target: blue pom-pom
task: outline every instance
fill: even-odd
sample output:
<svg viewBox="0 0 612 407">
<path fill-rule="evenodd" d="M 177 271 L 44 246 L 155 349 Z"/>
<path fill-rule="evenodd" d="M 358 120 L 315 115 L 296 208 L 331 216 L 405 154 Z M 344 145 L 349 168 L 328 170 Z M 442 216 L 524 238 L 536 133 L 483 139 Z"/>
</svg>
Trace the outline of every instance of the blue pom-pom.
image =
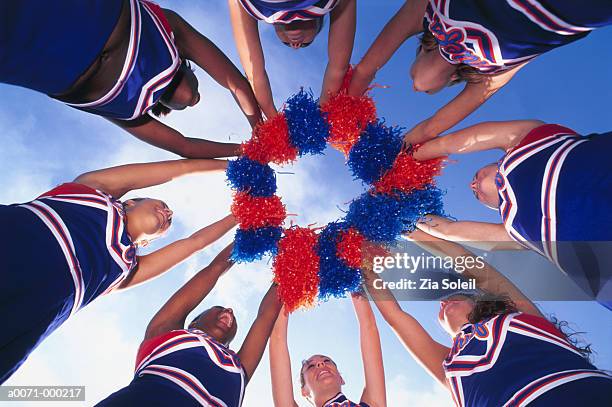
<svg viewBox="0 0 612 407">
<path fill-rule="evenodd" d="M 278 249 L 277 246 L 282 234 L 282 228 L 278 227 L 263 227 L 265 228 L 251 229 L 247 230 L 239 229 L 236 232 L 233 251 L 231 257 L 235 262 L 250 262 L 261 259 L 267 253 L 276 255 Z"/>
<path fill-rule="evenodd" d="M 413 231 L 416 227 L 416 223 L 426 217 L 428 214 L 444 216 L 443 203 L 442 198 L 443 192 L 438 188 L 430 184 L 423 189 L 415 190 L 410 193 L 400 195 L 401 211 L 401 219 L 404 224 L 404 228 L 403 232 Z"/>
<path fill-rule="evenodd" d="M 348 266 L 341 259 L 337 257 L 337 251 L 336 247 L 339 240 L 341 231 L 348 229 L 348 224 L 337 222 L 331 222 L 320 233 L 317 249 L 320 258 L 319 281 L 319 299 L 325 301 L 332 297 L 344 297 L 348 293 L 358 291 L 362 282 L 360 270 Z"/>
<path fill-rule="evenodd" d="M 394 195 L 376 195 L 365 193 L 351 203 L 345 221 L 354 227 L 370 241 L 390 244 L 394 242 L 405 232 L 414 230 L 418 221 L 422 219 L 428 214 L 444 215 L 441 190 L 432 185 L 428 185 L 425 189 L 415 190 L 410 193 L 402 193 Z"/>
<path fill-rule="evenodd" d="M 289 130 L 290 143 L 297 148 L 300 156 L 307 154 L 321 154 L 326 147 L 326 141 L 329 136 L 329 126 L 322 114 L 317 103 L 311 93 L 302 90 L 287 100 L 284 110 Z"/>
<path fill-rule="evenodd" d="M 276 191 L 276 180 L 274 171 L 269 165 L 265 165 L 249 159 L 246 157 L 241 157 L 237 159 L 229 162 L 226 172 L 227 178 L 232 188 L 242 192 L 246 192 L 254 196 L 272 196 Z"/>
<path fill-rule="evenodd" d="M 379 180 L 386 172 L 392 168 L 398 154 L 400 153 L 402 144 L 401 128 L 397 127 L 387 127 L 381 122 L 377 122 L 368 125 L 357 142 L 350 151 L 348 161 L 348 165 L 355 177 L 360 179 L 366 183 L 371 184 Z"/>
</svg>

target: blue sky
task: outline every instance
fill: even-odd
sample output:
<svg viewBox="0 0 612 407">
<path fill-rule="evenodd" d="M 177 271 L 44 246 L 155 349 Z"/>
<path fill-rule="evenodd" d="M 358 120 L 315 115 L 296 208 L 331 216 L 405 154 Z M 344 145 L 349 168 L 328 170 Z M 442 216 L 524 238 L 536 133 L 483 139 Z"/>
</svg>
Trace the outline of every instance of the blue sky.
<svg viewBox="0 0 612 407">
<path fill-rule="evenodd" d="M 29 201 L 42 192 L 85 171 L 123 163 L 170 159 L 174 156 L 140 142 L 100 118 L 68 108 L 40 94 L 0 84 L 0 130 L 2 134 L 0 193 L 0 204 Z M 99 299 L 56 332 L 34 352 L 22 369 L 6 384 L 36 385 L 86 385 L 89 405 L 130 382 L 135 354 L 149 319 L 174 291 L 211 259 L 231 235 L 150 284 L 122 293 Z M 612 83 L 608 68 L 612 63 L 608 41 L 612 27 L 593 32 L 587 38 L 534 60 L 488 103 L 462 123 L 461 127 L 482 121 L 534 118 L 565 125 L 583 133 L 612 131 L 609 105 Z M 355 319 L 349 300 L 334 300 L 308 312 L 299 312 L 291 317 L 289 338 L 296 379 L 300 361 L 314 353 L 328 354 L 335 359 L 346 379 L 345 394 L 357 400 L 364 385 Z M 295 221 L 303 226 L 316 221 L 320 225 L 342 216 L 341 208 L 363 189 L 350 177 L 340 154 L 330 150 L 322 157 L 308 157 L 286 170 L 295 175 L 279 175 L 279 192 L 291 213 L 299 214 Z M 163 198 L 175 211 L 175 225 L 167 237 L 155 243 L 154 248 L 183 236 L 227 214 L 231 197 L 222 175 L 188 177 L 163 186 L 140 191 L 131 195 Z M 412 92 L 408 71 L 415 52 L 415 41 L 409 39 L 375 80 L 388 88 L 373 90 L 380 114 L 390 123 L 410 127 L 427 117 L 460 90 L 451 88 L 433 96 Z M 249 129 L 230 95 L 197 70 L 203 100 L 195 108 L 171 114 L 166 121 L 189 136 L 220 140 L 244 141 L 249 135 Z M 323 35 L 311 47 L 296 51 L 279 44 L 270 26 L 262 28 L 262 36 L 277 106 L 302 86 L 319 92 L 326 56 L 326 42 Z M 383 320 L 379 318 L 390 406 L 408 405 L 431 406 L 451 405 L 445 391 L 432 381 L 404 350 Z M 235 308 L 241 329 L 233 346 L 240 344 L 271 278 L 267 260 L 254 264 L 236 266 L 220 282 L 216 291 L 201 307 L 220 304 Z M 601 368 L 612 370 L 612 314 L 597 304 L 584 302 L 541 302 L 541 309 L 573 324 L 595 348 L 594 362 Z M 447 167 L 438 184 L 447 191 L 444 204 L 448 213 L 459 219 L 498 221 L 498 216 L 475 201 L 467 185 L 476 169 L 499 158 L 496 153 L 480 153 L 456 157 L 457 163 Z M 225 2 L 211 1 L 161 1 L 162 6 L 171 6 L 238 63 Z M 358 1 L 358 29 L 353 61 L 357 62 L 401 1 Z M 267 354 L 246 391 L 245 406 L 271 406 Z M 436 339 L 449 344 L 448 336 L 436 324 L 437 302 L 407 302 L 402 305 L 426 326 Z"/>
</svg>

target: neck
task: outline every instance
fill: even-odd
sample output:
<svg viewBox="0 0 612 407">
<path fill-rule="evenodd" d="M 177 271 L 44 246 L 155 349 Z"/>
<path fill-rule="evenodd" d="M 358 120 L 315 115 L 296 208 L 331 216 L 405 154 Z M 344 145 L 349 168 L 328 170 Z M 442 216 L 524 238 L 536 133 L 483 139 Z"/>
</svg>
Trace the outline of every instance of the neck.
<svg viewBox="0 0 612 407">
<path fill-rule="evenodd" d="M 141 241 L 143 237 L 143 234 L 140 228 L 136 224 L 133 219 L 130 223 L 130 215 L 128 211 L 126 211 L 125 216 L 125 227 L 129 236 L 133 243 L 137 243 Z"/>
<path fill-rule="evenodd" d="M 323 390 L 314 396 L 315 406 L 318 407 L 324 407 L 326 403 L 333 399 L 334 398 L 341 392 L 337 389 L 329 389 L 327 390 Z"/>
</svg>

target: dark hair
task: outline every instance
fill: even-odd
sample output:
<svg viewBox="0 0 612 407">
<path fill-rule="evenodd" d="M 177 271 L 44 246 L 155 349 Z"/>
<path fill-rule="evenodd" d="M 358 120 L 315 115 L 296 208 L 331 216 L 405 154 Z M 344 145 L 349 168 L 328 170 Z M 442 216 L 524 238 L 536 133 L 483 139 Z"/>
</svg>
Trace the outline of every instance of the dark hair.
<svg viewBox="0 0 612 407">
<path fill-rule="evenodd" d="M 474 83 L 478 83 L 483 81 L 484 77 L 477 69 L 466 64 L 458 64 L 456 67 L 456 71 L 458 78 L 450 82 L 449 86 L 457 84 L 461 82 Z M 430 30 L 425 30 L 418 38 L 420 43 L 419 47 L 427 51 L 437 51 L 439 47 L 438 42 Z"/>
<path fill-rule="evenodd" d="M 183 59 L 179 68 L 171 81 L 166 88 L 164 92 L 156 104 L 150 110 L 152 114 L 158 117 L 163 117 L 168 115 L 173 110 L 162 104 L 159 100 L 166 99 L 171 99 L 174 92 L 178 86 L 184 76 L 187 69 L 194 71 L 189 61 Z"/>
<path fill-rule="evenodd" d="M 325 15 L 322 15 L 312 20 L 320 21 L 317 30 L 315 34 L 315 37 L 321 32 L 324 25 L 325 19 Z M 314 40 L 308 43 L 302 43 L 299 48 L 305 48 L 311 45 L 314 41 Z M 292 45 L 291 44 L 287 42 L 283 42 L 283 44 L 290 47 Z"/>
<path fill-rule="evenodd" d="M 514 302 L 507 295 L 493 295 L 489 293 L 481 293 L 483 294 L 465 295 L 474 302 L 474 307 L 468 316 L 468 321 L 473 324 L 485 321 L 497 315 L 502 315 L 517 312 L 517 308 Z M 585 344 L 580 335 L 585 332 L 579 332 L 570 327 L 568 322 L 563 320 L 559 320 L 554 316 L 547 318 L 561 334 L 562 333 L 574 348 L 588 361 L 590 361 L 590 356 L 593 352 L 590 344 Z"/>
</svg>

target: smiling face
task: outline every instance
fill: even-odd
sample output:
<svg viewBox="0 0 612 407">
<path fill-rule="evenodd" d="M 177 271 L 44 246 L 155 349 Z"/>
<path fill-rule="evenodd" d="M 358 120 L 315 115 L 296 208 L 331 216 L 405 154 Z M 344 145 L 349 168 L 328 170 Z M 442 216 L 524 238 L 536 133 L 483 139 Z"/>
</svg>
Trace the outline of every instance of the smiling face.
<svg viewBox="0 0 612 407">
<path fill-rule="evenodd" d="M 440 309 L 438 315 L 438 321 L 445 331 L 451 336 L 455 336 L 459 331 L 463 325 L 469 322 L 468 317 L 474 308 L 475 304 L 473 300 L 467 296 L 463 295 L 453 295 L 444 300 L 440 301 Z"/>
<path fill-rule="evenodd" d="M 303 362 L 301 371 L 302 387 L 302 395 L 307 398 L 315 398 L 317 394 L 324 392 L 328 394 L 335 394 L 341 392 L 341 386 L 345 384 L 343 379 L 338 370 L 336 365 L 331 358 L 323 355 L 314 355 Z"/>
<path fill-rule="evenodd" d="M 234 338 L 237 332 L 237 324 L 236 319 L 231 308 L 225 308 L 221 306 L 213 306 L 202 313 L 192 321 L 189 327 L 201 330 L 214 338 L 219 342 L 228 345 Z"/>
<path fill-rule="evenodd" d="M 275 31 L 280 41 L 292 48 L 297 49 L 305 47 L 311 44 L 317 35 L 321 30 L 323 22 L 323 17 L 310 20 L 299 20 L 286 24 L 274 24 Z"/>
<path fill-rule="evenodd" d="M 159 103 L 172 110 L 184 110 L 185 108 L 194 106 L 200 101 L 200 95 L 198 91 L 198 81 L 194 73 L 188 63 L 184 62 L 179 69 L 172 81 L 168 86 L 166 91 L 159 100 Z"/>
<path fill-rule="evenodd" d="M 477 200 L 478 200 L 489 208 L 495 209 L 499 208 L 500 202 L 497 186 L 495 181 L 498 169 L 497 164 L 490 164 L 477 171 L 472 180 L 469 186 Z"/>
<path fill-rule="evenodd" d="M 135 242 L 143 242 L 152 240 L 164 234 L 170 227 L 172 223 L 173 212 L 168 207 L 165 202 L 155 199 L 143 198 L 127 200 L 124 204 L 126 215 L 128 232 Z"/>
</svg>

